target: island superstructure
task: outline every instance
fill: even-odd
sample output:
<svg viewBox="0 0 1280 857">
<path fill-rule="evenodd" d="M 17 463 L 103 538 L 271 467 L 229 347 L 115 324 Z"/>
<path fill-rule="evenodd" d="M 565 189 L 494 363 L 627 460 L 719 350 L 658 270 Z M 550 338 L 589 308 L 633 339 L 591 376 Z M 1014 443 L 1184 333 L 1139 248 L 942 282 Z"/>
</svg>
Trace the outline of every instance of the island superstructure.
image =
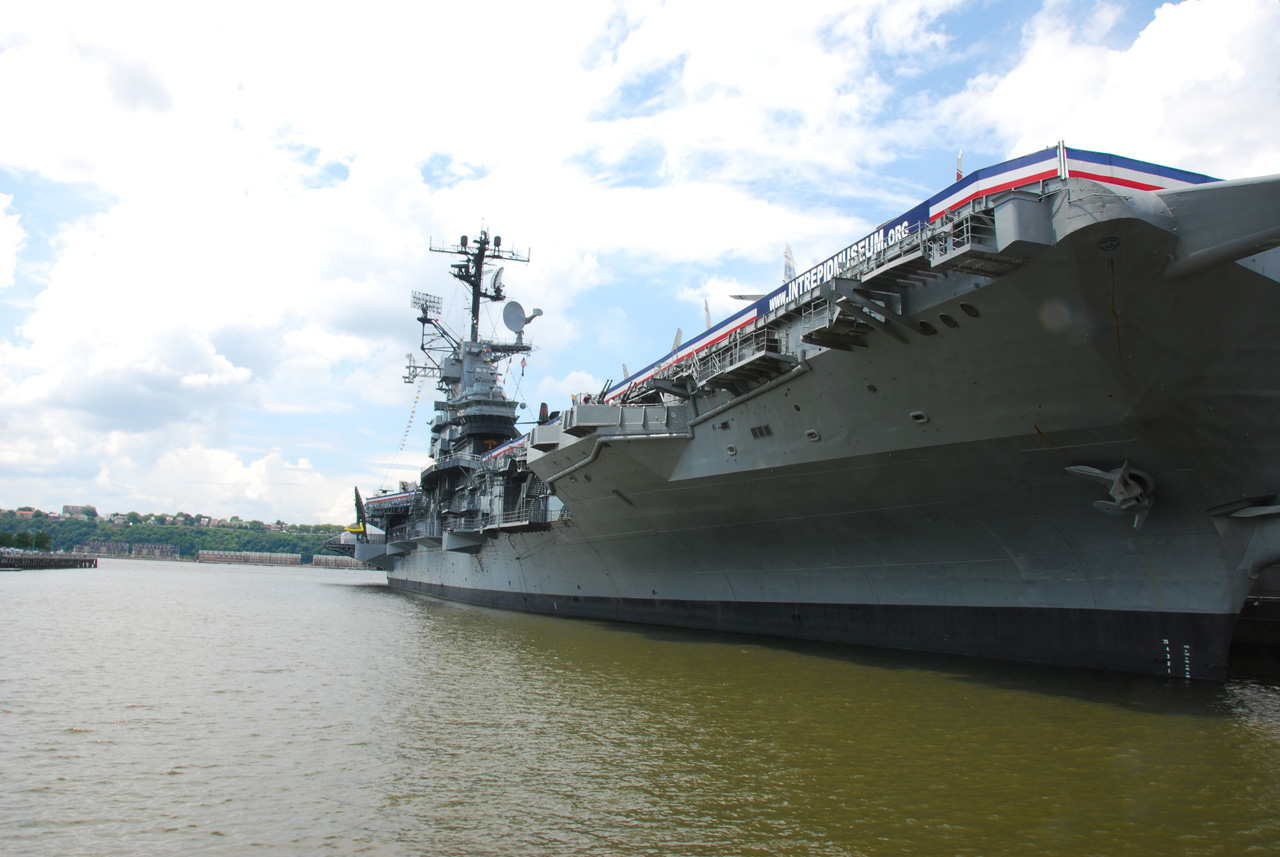
<svg viewBox="0 0 1280 857">
<path fill-rule="evenodd" d="M 1213 679 L 1224 678 L 1232 630 L 1247 596 L 1280 574 L 1280 177 L 1228 181 L 1062 144 L 972 173 L 617 384 L 520 434 L 499 378 L 499 363 L 523 350 L 524 310 L 504 312 L 515 343 L 478 338 L 479 299 L 502 299 L 500 286 L 482 287 L 498 238 L 443 248 L 462 257 L 453 272 L 472 288 L 472 332 L 465 341 L 446 333 L 432 298 L 419 298 L 426 365 L 411 364 L 409 378 L 428 371 L 444 394 L 431 427 L 431 462 L 416 484 L 356 502 L 360 524 L 340 549 L 385 568 L 392 586 L 441 598 L 555 614 Z"/>
</svg>

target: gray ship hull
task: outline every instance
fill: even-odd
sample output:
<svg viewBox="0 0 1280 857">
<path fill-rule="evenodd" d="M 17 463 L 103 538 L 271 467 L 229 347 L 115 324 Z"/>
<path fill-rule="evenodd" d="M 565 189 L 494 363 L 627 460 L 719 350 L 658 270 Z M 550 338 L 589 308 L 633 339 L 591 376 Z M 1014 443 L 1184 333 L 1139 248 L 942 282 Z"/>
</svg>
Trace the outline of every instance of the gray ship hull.
<svg viewBox="0 0 1280 857">
<path fill-rule="evenodd" d="M 1232 628 L 1249 585 L 1249 573 L 1224 570 L 1222 540 L 1207 519 L 1199 527 L 1146 525 L 1136 533 L 1128 519 L 1102 516 L 1090 506 L 1095 493 L 1088 483 L 1062 478 L 1063 461 L 1076 461 L 1067 449 L 1100 449 L 1150 462 L 1133 439 L 1107 441 L 1096 431 L 1061 437 L 1058 451 L 1038 435 L 775 469 L 766 476 L 729 475 L 684 486 L 676 497 L 658 479 L 641 486 L 621 449 L 616 469 L 631 472 L 625 481 L 609 471 L 612 448 L 596 460 L 599 482 L 630 485 L 632 505 L 600 497 L 593 505 L 625 507 L 627 514 L 552 522 L 540 531 L 497 533 L 476 553 L 419 547 L 398 557 L 388 579 L 395 586 L 443 598 L 500 607 L 586 617 L 1208 678 L 1223 677 Z M 1163 521 L 1176 519 L 1171 486 L 1161 494 Z M 656 494 L 662 510 L 645 513 L 642 503 Z"/>
<path fill-rule="evenodd" d="M 876 332 L 846 347 L 832 347 L 831 326 L 814 335 L 801 310 L 781 307 L 766 320 L 783 340 L 776 354 L 796 354 L 761 377 L 721 366 L 701 397 L 634 412 L 622 404 L 579 406 L 559 425 L 534 430 L 526 464 L 572 512 L 572 518 L 487 527 L 470 534 L 389 532 L 382 561 L 392 586 L 450 600 L 564 615 L 1212 679 L 1224 678 L 1233 626 L 1256 579 L 1280 558 L 1280 290 L 1274 237 L 1262 236 L 1216 260 L 1212 241 L 1201 247 L 1142 208 L 1150 201 L 1120 198 L 1098 185 L 1073 183 L 1068 190 L 1096 201 L 1091 208 L 1063 196 L 1045 202 L 1053 240 L 1027 242 L 1042 213 L 994 238 L 989 253 L 1019 260 L 1001 274 L 952 272 L 909 308 L 913 320 L 931 319 L 929 334 L 891 335 L 893 308 L 870 320 Z"/>
</svg>

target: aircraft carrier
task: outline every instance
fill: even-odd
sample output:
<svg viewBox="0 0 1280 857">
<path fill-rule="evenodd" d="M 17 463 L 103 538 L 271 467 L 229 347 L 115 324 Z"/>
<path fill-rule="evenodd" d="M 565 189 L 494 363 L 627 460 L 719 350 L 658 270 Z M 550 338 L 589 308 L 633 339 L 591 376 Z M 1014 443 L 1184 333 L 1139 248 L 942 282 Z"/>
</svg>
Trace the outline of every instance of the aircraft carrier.
<svg viewBox="0 0 1280 857">
<path fill-rule="evenodd" d="M 526 351 L 524 309 L 511 302 L 503 314 L 515 342 L 486 341 L 478 336 L 479 303 L 504 298 L 497 261 L 526 259 L 487 235 L 437 249 L 457 257 L 451 273 L 471 289 L 471 335 L 456 338 L 440 320 L 438 299 L 418 294 L 424 363 L 412 362 L 406 380 L 433 377 L 444 395 L 431 426 L 431 465 L 400 491 L 356 499 L 359 522 L 336 548 L 386 569 L 391 586 L 440 598 L 543 613 L 1221 680 L 1241 608 L 1280 588 L 1280 176 L 1230 181 L 1061 145 L 976 171 L 846 247 L 630 377 L 555 414 L 543 413 L 527 435 L 516 429 L 517 404 L 503 394 L 499 369 Z"/>
</svg>

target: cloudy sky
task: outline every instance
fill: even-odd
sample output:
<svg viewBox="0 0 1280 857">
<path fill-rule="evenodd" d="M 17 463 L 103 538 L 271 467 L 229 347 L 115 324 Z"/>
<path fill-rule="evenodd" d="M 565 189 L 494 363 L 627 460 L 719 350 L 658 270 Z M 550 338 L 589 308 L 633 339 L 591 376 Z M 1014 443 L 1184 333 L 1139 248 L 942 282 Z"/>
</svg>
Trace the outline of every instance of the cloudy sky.
<svg viewBox="0 0 1280 857">
<path fill-rule="evenodd" d="M 767 291 L 781 282 L 784 246 L 791 245 L 801 271 L 952 182 L 959 149 L 969 170 L 1060 141 L 1229 178 L 1280 172 L 1280 1 L 1195 0 L 1173 3 L 1078 0 L 812 0 L 769 15 L 729 2 L 254 3 L 9 3 L 0 17 L 0 508 L 92 503 L 101 511 L 185 512 L 304 523 L 351 521 L 351 486 L 367 492 L 414 477 L 425 461 L 434 388 L 403 384 L 405 356 L 420 340 L 410 290 L 440 294 L 456 330 L 465 332 L 464 299 L 447 273 L 450 259 L 427 249 L 486 228 L 532 260 L 505 268 L 508 295 L 545 313 L 527 331 L 538 350 L 508 373 L 508 391 L 535 413 L 540 400 L 555 408 L 667 353 L 678 327 L 688 336 L 734 309 L 730 293 Z M 482 331 L 500 331 L 501 305 L 492 305 Z"/>
</svg>

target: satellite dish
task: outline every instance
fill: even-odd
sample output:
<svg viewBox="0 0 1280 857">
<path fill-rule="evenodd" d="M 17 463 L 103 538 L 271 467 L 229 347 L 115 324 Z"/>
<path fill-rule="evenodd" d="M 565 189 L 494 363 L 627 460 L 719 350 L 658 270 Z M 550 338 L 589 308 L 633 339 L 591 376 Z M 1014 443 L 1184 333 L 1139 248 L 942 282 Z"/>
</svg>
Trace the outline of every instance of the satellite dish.
<svg viewBox="0 0 1280 857">
<path fill-rule="evenodd" d="M 517 301 L 509 301 L 503 309 L 503 320 L 508 329 L 517 335 L 517 343 L 522 343 L 522 331 L 529 322 L 543 314 L 541 309 L 535 308 L 530 315 L 526 316 L 522 307 Z"/>
<path fill-rule="evenodd" d="M 517 301 L 510 301 L 505 306 L 503 313 L 503 322 L 513 333 L 520 334 L 527 322 L 523 308 Z"/>
</svg>

